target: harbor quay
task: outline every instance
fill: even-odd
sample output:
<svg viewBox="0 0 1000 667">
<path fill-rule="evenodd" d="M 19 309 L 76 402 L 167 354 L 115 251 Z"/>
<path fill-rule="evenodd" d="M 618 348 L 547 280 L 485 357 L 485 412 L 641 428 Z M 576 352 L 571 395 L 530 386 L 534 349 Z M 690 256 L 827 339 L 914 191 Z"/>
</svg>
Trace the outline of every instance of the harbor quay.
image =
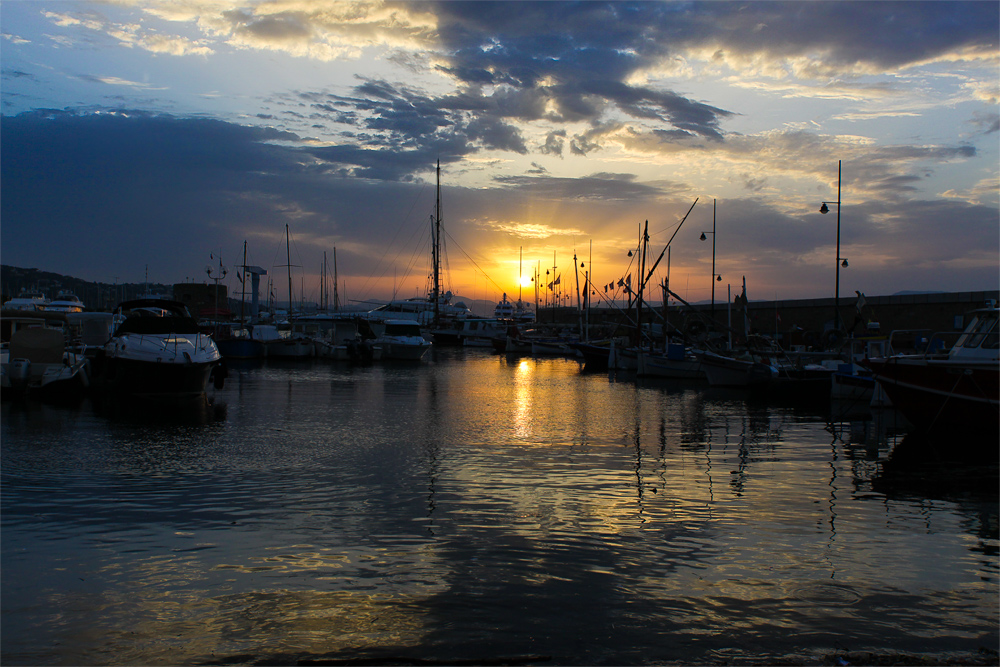
<svg viewBox="0 0 1000 667">
<path fill-rule="evenodd" d="M 834 328 L 835 318 L 839 315 L 842 330 L 857 335 L 877 331 L 884 335 L 901 330 L 927 330 L 931 333 L 961 332 L 967 323 L 968 313 L 1000 300 L 1000 289 L 964 292 L 917 293 L 882 296 L 864 296 L 859 310 L 859 296 L 841 297 L 838 308 L 834 298 L 749 301 L 746 307 L 748 321 L 753 331 L 774 336 L 787 345 L 806 345 Z M 685 305 L 671 302 L 666 313 L 666 320 L 672 326 L 682 330 L 696 319 L 739 330 L 743 327 L 741 305 L 717 301 L 714 305 L 705 303 Z M 629 316 L 634 317 L 634 306 L 628 315 L 624 308 L 594 307 L 589 310 L 589 327 L 595 334 L 626 322 Z M 575 308 L 538 308 L 538 323 L 540 327 L 562 327 L 579 326 L 580 312 Z M 653 304 L 644 311 L 643 322 L 661 323 L 663 310 L 661 304 Z M 877 324 L 874 330 L 868 327 Z"/>
</svg>

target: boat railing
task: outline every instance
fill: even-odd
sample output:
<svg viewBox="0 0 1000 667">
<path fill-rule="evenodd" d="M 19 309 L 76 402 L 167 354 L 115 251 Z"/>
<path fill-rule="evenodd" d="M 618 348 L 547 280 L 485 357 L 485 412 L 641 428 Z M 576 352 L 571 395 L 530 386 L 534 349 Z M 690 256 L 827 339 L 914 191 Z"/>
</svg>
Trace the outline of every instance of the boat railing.
<svg viewBox="0 0 1000 667">
<path fill-rule="evenodd" d="M 887 356 L 903 355 L 927 358 L 945 358 L 964 332 L 960 331 L 935 331 L 928 329 L 904 329 L 902 330 L 894 330 L 890 335 Z"/>
</svg>

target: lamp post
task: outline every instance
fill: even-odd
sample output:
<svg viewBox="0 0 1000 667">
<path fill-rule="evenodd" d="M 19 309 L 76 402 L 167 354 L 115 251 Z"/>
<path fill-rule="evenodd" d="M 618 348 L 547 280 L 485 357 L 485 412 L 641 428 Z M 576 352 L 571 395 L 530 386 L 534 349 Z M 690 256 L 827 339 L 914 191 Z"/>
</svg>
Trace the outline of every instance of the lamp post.
<svg viewBox="0 0 1000 667">
<path fill-rule="evenodd" d="M 848 259 L 840 257 L 841 205 L 841 175 L 842 161 L 838 161 L 838 197 L 836 202 L 823 202 L 819 211 L 822 215 L 829 212 L 828 204 L 836 204 L 837 208 L 836 254 L 836 261 L 835 268 L 836 272 L 835 287 L 835 311 L 834 326 L 836 330 L 840 330 L 841 326 L 839 311 L 839 272 L 841 267 L 848 268 Z"/>
<path fill-rule="evenodd" d="M 228 272 L 227 268 L 223 266 L 222 261 L 221 253 L 220 251 L 219 265 L 218 270 L 213 273 L 213 267 L 210 265 L 206 266 L 206 272 L 209 278 L 215 282 L 215 326 L 218 330 L 219 311 L 218 310 L 219 294 L 218 289 L 220 281 L 225 278 Z"/>
<path fill-rule="evenodd" d="M 712 251 L 712 279 L 711 316 L 714 323 L 714 302 L 715 282 L 722 280 L 721 275 L 716 274 L 716 200 L 713 200 L 713 230 L 709 232 L 702 231 L 700 238 L 701 242 L 707 240 L 706 234 L 711 234 L 713 242 Z"/>
</svg>

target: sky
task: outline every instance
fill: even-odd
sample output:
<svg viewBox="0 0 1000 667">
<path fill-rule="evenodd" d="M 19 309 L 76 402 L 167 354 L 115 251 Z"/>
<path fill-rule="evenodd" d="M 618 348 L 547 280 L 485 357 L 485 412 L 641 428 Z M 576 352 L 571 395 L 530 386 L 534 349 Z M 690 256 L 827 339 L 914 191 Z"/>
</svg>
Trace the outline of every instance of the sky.
<svg viewBox="0 0 1000 667">
<path fill-rule="evenodd" d="M 432 235 L 439 162 L 443 288 L 469 299 L 534 298 L 533 274 L 543 286 L 559 277 L 572 301 L 586 274 L 602 289 L 639 270 L 643 229 L 648 229 L 646 270 L 662 256 L 652 277 L 688 301 L 723 300 L 745 288 L 750 299 L 824 298 L 839 294 L 993 290 L 1000 286 L 1000 2 L 401 2 L 185 0 L 1 0 L 0 5 L 0 262 L 105 282 L 205 282 L 220 276 L 220 257 L 231 292 L 246 244 L 247 263 L 265 268 L 279 298 L 319 300 L 322 276 L 336 273 L 339 296 L 349 301 L 425 295 L 430 287 Z"/>
</svg>

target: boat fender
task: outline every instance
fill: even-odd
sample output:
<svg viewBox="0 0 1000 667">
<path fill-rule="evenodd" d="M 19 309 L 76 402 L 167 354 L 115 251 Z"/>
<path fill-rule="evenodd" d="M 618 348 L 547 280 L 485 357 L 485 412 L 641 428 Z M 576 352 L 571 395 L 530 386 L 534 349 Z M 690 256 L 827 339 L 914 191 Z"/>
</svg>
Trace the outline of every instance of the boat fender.
<svg viewBox="0 0 1000 667">
<path fill-rule="evenodd" d="M 8 376 L 11 387 L 18 395 L 26 392 L 30 375 L 30 371 L 31 361 L 25 358 L 17 358 L 10 361 L 8 365 Z"/>
<path fill-rule="evenodd" d="M 217 389 L 224 389 L 225 380 L 228 376 L 228 369 L 224 363 L 221 362 L 214 367 L 212 372 L 213 386 Z"/>
</svg>

